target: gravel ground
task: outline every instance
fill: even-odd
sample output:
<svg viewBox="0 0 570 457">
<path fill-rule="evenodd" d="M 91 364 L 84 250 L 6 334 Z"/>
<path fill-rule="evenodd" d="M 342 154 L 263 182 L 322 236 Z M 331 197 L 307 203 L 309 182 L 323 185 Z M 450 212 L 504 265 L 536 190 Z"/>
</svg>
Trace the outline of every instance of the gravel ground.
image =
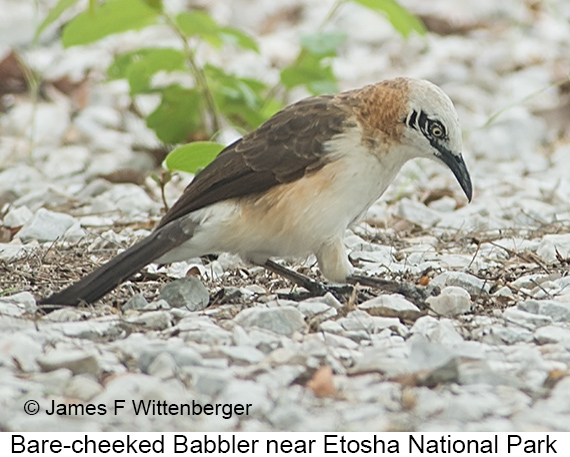
<svg viewBox="0 0 570 457">
<path fill-rule="evenodd" d="M 161 145 L 131 109 L 125 82 L 99 83 L 113 52 L 168 37 L 158 31 L 124 34 L 91 46 L 62 50 L 52 31 L 37 45 L 30 45 L 37 13 L 32 2 L 0 0 L 0 52 L 5 58 L 13 48 L 45 79 L 37 102 L 27 92 L 3 85 L 0 125 L 0 429 L 11 431 L 179 430 L 192 431 L 341 430 L 352 431 L 570 431 L 570 177 L 570 84 L 563 82 L 570 71 L 570 5 L 566 0 L 401 1 L 426 21 L 430 34 L 401 39 L 382 18 L 353 4 L 344 5 L 329 27 L 347 33 L 349 38 L 334 66 L 342 90 L 399 75 L 427 78 L 444 88 L 456 104 L 464 132 L 464 154 L 475 184 L 473 202 L 468 205 L 450 172 L 434 162 L 418 160 L 407 165 L 381 200 L 345 235 L 354 265 L 361 272 L 440 287 L 441 295 L 428 299 L 429 308 L 419 308 L 402 297 L 363 287 L 339 301 L 334 295 L 305 299 L 286 281 L 230 255 L 198 259 L 158 269 L 154 265 L 92 306 L 44 312 L 34 299 L 68 284 L 151 230 L 163 210 L 159 189 L 148 176 L 165 155 Z M 243 28 L 260 38 L 261 55 L 236 55 L 235 50 L 201 55 L 243 75 L 278 81 L 278 70 L 297 54 L 299 32 L 313 30 L 334 4 L 328 0 L 277 2 L 266 0 L 201 0 L 218 21 Z M 145 414 L 132 408 L 141 405 L 232 404 L 232 414 Z M 178 175 L 166 188 L 166 201 L 173 202 L 191 177 Z M 286 262 L 298 271 L 319 278 L 313 259 Z M 36 415 L 25 414 L 24 403 L 34 399 L 42 410 Z M 230 142 L 238 134 L 227 127 L 221 139 Z M 115 415 L 112 408 L 122 399 L 126 407 Z M 144 111 L 154 100 L 137 100 Z M 185 1 L 171 1 L 172 8 L 183 8 Z M 291 100 L 306 95 L 295 90 Z"/>
</svg>

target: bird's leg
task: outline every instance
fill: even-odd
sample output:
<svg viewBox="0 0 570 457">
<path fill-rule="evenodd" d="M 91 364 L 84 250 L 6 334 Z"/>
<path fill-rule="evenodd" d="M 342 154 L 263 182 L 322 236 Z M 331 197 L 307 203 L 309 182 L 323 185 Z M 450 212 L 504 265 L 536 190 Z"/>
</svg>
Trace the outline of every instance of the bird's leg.
<svg viewBox="0 0 570 457">
<path fill-rule="evenodd" d="M 270 271 L 279 275 L 306 289 L 313 294 L 318 295 L 322 295 L 326 293 L 326 287 L 321 283 L 291 269 L 277 263 L 270 259 L 268 259 L 263 266 Z"/>
<path fill-rule="evenodd" d="M 311 296 L 319 296 L 324 295 L 328 292 L 332 293 L 336 296 L 352 293 L 353 286 L 347 285 L 341 285 L 337 286 L 331 285 L 326 285 L 321 282 L 313 280 L 307 276 L 279 264 L 270 259 L 268 259 L 263 265 L 266 269 L 279 275 L 308 290 Z"/>
<path fill-rule="evenodd" d="M 378 289 L 387 293 L 395 293 L 403 295 L 418 306 L 424 306 L 426 300 L 434 291 L 437 295 L 437 291 L 405 282 L 357 275 L 353 274 L 346 279 L 347 285 L 327 285 L 315 280 L 277 263 L 269 259 L 262 265 L 267 269 L 283 277 L 308 290 L 310 296 L 320 296 L 330 292 L 338 298 L 351 294 L 353 290 L 353 285 L 358 284 L 362 286 Z"/>
<path fill-rule="evenodd" d="M 379 289 L 386 292 L 400 294 L 406 297 L 416 304 L 420 305 L 424 305 L 425 301 L 432 293 L 437 291 L 415 285 L 410 283 L 378 278 L 369 277 L 353 274 L 347 278 L 347 283 L 352 284 L 358 284 L 365 286 Z"/>
</svg>

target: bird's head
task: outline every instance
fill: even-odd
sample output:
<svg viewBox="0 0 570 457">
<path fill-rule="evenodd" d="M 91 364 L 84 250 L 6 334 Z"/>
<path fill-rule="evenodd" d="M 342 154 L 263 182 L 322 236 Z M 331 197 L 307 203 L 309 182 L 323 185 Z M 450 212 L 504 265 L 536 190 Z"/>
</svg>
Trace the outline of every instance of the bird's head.
<svg viewBox="0 0 570 457">
<path fill-rule="evenodd" d="M 384 81 L 364 89 L 367 93 L 363 95 L 366 100 L 360 113 L 362 118 L 367 117 L 370 131 L 381 132 L 382 137 L 389 139 L 392 148 L 396 145 L 405 158 L 424 157 L 435 159 L 444 163 L 450 168 L 470 202 L 472 195 L 472 185 L 470 176 L 462 156 L 462 146 L 461 129 L 456 111 L 450 99 L 439 87 L 428 81 L 410 78 L 397 78 Z"/>
<path fill-rule="evenodd" d="M 443 162 L 451 169 L 470 202 L 472 195 L 472 185 L 469 173 L 462 156 L 462 146 L 461 129 L 456 111 L 449 97 L 437 86 L 425 80 L 407 79 L 408 85 L 408 93 L 407 110 L 405 118 L 401 119 L 405 124 L 402 136 L 402 141 L 416 149 L 417 154 L 425 157 L 434 158 Z"/>
</svg>

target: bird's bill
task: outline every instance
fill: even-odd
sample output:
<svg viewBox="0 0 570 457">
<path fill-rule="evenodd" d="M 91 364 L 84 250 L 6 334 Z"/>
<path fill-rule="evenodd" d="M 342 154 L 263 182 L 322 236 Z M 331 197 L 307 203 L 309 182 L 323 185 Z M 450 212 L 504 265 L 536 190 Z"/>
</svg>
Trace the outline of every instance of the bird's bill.
<svg viewBox="0 0 570 457">
<path fill-rule="evenodd" d="M 469 172 L 461 154 L 456 155 L 448 151 L 446 151 L 439 156 L 442 161 L 450 168 L 464 192 L 470 203 L 472 196 L 472 184 Z"/>
</svg>

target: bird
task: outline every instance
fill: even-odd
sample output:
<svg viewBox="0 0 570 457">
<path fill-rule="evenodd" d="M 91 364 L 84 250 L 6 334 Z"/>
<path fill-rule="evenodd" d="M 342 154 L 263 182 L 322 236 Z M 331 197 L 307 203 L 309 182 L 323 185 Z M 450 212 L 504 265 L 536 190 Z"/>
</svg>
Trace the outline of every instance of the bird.
<svg viewBox="0 0 570 457">
<path fill-rule="evenodd" d="M 258 127 L 223 149 L 212 162 L 197 174 L 150 234 L 70 286 L 41 300 L 42 304 L 72 305 L 94 302 L 150 263 L 166 264 L 206 255 L 226 252 L 238 254 L 246 261 L 279 270 L 274 258 L 304 258 L 314 253 L 321 273 L 331 284 L 345 284 L 355 277 L 343 240 L 346 229 L 364 216 L 370 206 L 379 199 L 405 163 L 413 158 L 430 158 L 448 166 L 470 202 L 472 197 L 472 181 L 462 154 L 462 138 L 458 115 L 451 100 L 442 89 L 427 80 L 404 77 L 397 77 L 336 94 L 310 96 L 283 108 Z"/>
</svg>

